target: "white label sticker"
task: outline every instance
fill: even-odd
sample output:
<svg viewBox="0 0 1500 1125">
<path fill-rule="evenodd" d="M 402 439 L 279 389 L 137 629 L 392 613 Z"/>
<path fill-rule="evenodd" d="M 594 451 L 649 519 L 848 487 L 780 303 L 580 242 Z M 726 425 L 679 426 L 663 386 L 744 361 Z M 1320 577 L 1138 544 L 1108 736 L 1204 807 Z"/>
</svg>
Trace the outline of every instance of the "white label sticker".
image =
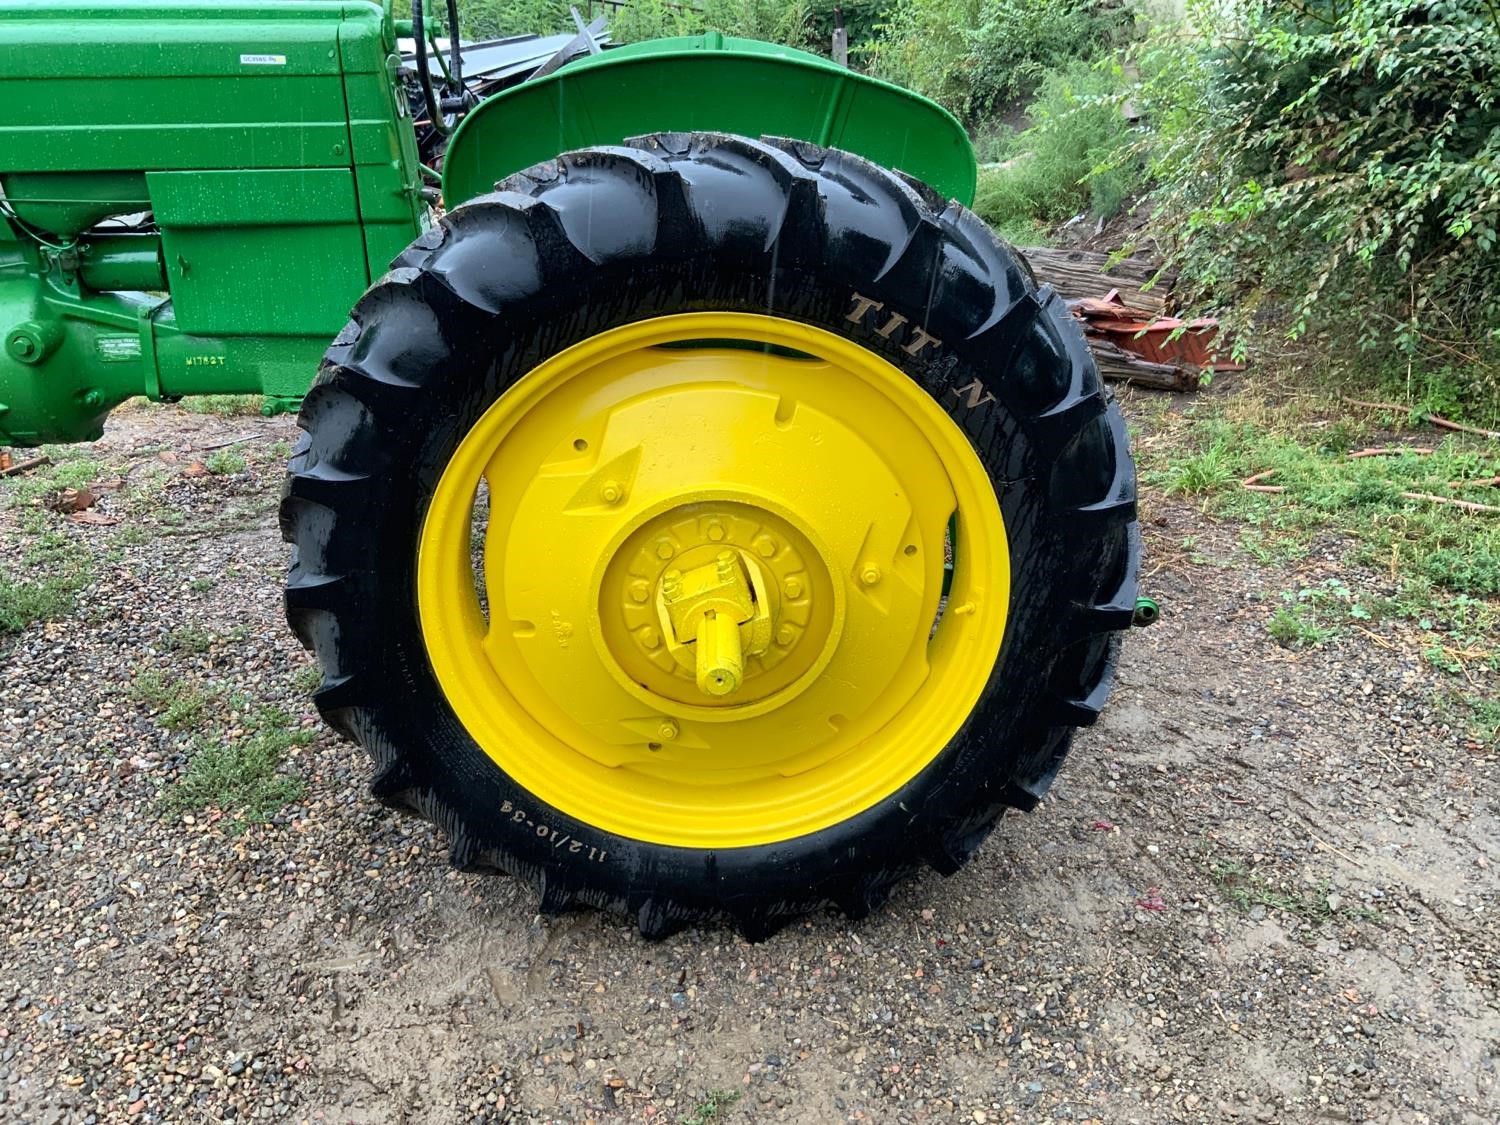
<svg viewBox="0 0 1500 1125">
<path fill-rule="evenodd" d="M 136 359 L 141 356 L 141 342 L 137 336 L 100 336 L 95 338 L 97 350 L 102 360 L 117 362 Z"/>
<path fill-rule="evenodd" d="M 273 54 L 240 54 L 240 65 L 284 66 L 286 62 L 286 56 Z"/>
</svg>

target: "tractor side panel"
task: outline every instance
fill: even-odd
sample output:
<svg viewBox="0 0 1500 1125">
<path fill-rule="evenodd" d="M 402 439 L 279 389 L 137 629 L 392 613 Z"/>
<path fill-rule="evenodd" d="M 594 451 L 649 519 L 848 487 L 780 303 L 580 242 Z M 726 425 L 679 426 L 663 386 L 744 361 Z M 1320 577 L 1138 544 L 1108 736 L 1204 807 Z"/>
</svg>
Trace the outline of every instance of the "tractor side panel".
<svg viewBox="0 0 1500 1125">
<path fill-rule="evenodd" d="M 258 308 L 273 335 L 318 335 L 332 338 L 347 319 L 349 305 L 368 281 L 363 235 L 352 173 L 347 169 L 154 172 L 145 177 L 163 239 L 163 253 L 179 330 L 204 336 L 242 332 L 246 308 Z"/>
<path fill-rule="evenodd" d="M 211 5 L 180 0 L 0 0 L 0 273 L 0 441 L 32 443 L 94 437 L 111 406 L 132 395 L 263 392 L 278 407 L 296 401 L 315 375 L 319 358 L 365 287 L 428 222 L 405 97 L 398 94 L 395 28 L 379 4 L 347 0 L 225 0 Z"/>
</svg>

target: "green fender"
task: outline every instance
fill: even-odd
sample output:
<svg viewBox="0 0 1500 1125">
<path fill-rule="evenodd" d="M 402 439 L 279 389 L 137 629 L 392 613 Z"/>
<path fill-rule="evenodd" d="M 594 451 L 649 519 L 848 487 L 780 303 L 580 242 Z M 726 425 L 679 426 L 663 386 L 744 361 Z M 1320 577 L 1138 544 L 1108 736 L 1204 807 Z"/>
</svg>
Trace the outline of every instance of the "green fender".
<svg viewBox="0 0 1500 1125">
<path fill-rule="evenodd" d="M 517 86 L 485 101 L 469 114 L 451 139 L 443 167 L 443 196 L 449 208 L 488 191 L 503 177 L 573 149 L 618 143 L 627 137 L 657 132 L 709 131 L 750 136 L 783 136 L 847 150 L 925 182 L 949 198 L 971 204 L 976 184 L 976 161 L 966 131 L 950 113 L 925 98 L 799 50 L 712 32 L 701 36 L 653 40 L 589 56 L 545 78 Z"/>
</svg>

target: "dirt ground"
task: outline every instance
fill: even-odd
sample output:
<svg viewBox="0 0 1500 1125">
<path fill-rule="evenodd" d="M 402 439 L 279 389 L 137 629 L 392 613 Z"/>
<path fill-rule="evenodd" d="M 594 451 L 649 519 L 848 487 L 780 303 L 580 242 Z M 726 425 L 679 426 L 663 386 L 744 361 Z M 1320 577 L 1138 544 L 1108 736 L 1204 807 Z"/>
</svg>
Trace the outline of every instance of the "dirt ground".
<svg viewBox="0 0 1500 1125">
<path fill-rule="evenodd" d="M 1006 818 L 963 873 L 913 881 L 871 920 L 814 916 L 757 946 L 711 929 L 648 945 L 625 923 L 588 913 L 545 920 L 515 882 L 450 872 L 440 834 L 367 798 L 364 756 L 319 726 L 305 698 L 308 661 L 281 622 L 282 547 L 273 507 L 290 418 L 198 416 L 156 406 L 124 411 L 104 441 L 80 451 L 123 482 L 90 510 L 120 522 L 85 524 L 19 502 L 0 512 L 0 575 L 47 564 L 39 536 L 89 575 L 70 614 L 0 638 L 0 1119 L 16 1122 L 290 1120 L 341 1122 L 597 1121 L 726 1122 L 1266 1121 L 1493 1122 L 1500 1117 L 1500 754 L 1441 707 L 1442 675 L 1386 626 L 1304 653 L 1278 647 L 1264 630 L 1270 604 L 1290 577 L 1247 556 L 1238 532 L 1184 502 L 1146 495 L 1148 586 L 1165 618 L 1128 636 L 1120 680 L 1101 723 L 1081 735 L 1057 788 L 1035 814 Z M 246 703 L 281 705 L 311 741 L 289 743 L 284 771 L 305 781 L 305 795 L 247 831 L 215 812 L 164 814 L 161 796 L 208 740 L 243 735 Z M 142 675 L 202 686 L 213 703 L 171 723 L 141 698 Z M 1332 542 L 1299 565 L 1362 586 L 1381 578 L 1349 570 Z M 0 510 L 22 479 L 0 481 Z"/>
</svg>

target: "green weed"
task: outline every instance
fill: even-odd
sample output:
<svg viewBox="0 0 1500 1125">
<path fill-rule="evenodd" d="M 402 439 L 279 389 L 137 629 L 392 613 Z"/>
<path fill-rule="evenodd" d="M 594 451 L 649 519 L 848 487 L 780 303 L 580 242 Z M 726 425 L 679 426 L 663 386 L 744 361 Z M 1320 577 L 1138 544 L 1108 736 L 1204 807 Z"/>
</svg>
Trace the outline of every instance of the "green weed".
<svg viewBox="0 0 1500 1125">
<path fill-rule="evenodd" d="M 1356 920 L 1380 921 L 1379 913 L 1361 903 L 1347 903 L 1334 895 L 1331 883 L 1324 881 L 1313 887 L 1276 885 L 1236 860 L 1214 859 L 1206 864 L 1207 874 L 1227 900 L 1240 912 L 1247 913 L 1256 906 L 1292 914 L 1314 925 L 1318 925 L 1340 916 Z"/>
<path fill-rule="evenodd" d="M 2 494 L 11 497 L 11 506 L 30 504 L 45 496 L 68 488 L 81 489 L 104 475 L 105 467 L 95 460 L 63 447 L 47 447 L 42 451 L 52 458 L 52 464 L 36 469 L 25 475 L 6 482 Z"/>
<path fill-rule="evenodd" d="M 244 471 L 247 463 L 243 456 L 231 449 L 223 449 L 212 453 L 204 460 L 204 467 L 211 473 L 217 475 L 233 475 Z"/>
<path fill-rule="evenodd" d="M 133 676 L 128 691 L 131 698 L 158 714 L 158 723 L 165 729 L 172 731 L 194 728 L 200 725 L 215 697 L 193 680 L 167 676 L 158 669 L 146 669 Z"/>
<path fill-rule="evenodd" d="M 1197 495 L 1220 489 L 1238 480 L 1238 460 L 1224 441 L 1216 441 L 1201 451 L 1174 459 L 1159 477 L 1159 482 L 1163 490 L 1170 495 Z"/>
<path fill-rule="evenodd" d="M 197 738 L 186 770 L 162 795 L 162 808 L 172 814 L 215 808 L 232 815 L 232 825 L 236 830 L 264 822 L 282 807 L 301 798 L 306 789 L 303 780 L 280 770 L 291 748 L 309 743 L 313 735 L 295 728 L 288 714 L 272 706 L 256 709 L 244 721 L 244 733 L 232 738 L 226 735 Z"/>
<path fill-rule="evenodd" d="M 15 576 L 0 568 L 0 636 L 19 632 L 33 624 L 65 617 L 74 612 L 77 596 L 93 579 L 92 560 L 68 535 L 52 526 L 54 517 L 41 509 L 22 509 L 22 528 L 34 537 L 21 555 L 22 566 Z M 33 526 L 25 517 L 34 513 L 38 516 Z M 30 526 L 40 527 L 40 531 L 30 531 Z"/>
<path fill-rule="evenodd" d="M 1318 623 L 1306 607 L 1295 604 L 1278 608 L 1267 622 L 1266 628 L 1271 637 L 1284 647 L 1307 648 L 1320 646 L 1337 635 L 1335 630 Z"/>
<path fill-rule="evenodd" d="M 167 648 L 183 653 L 200 654 L 208 652 L 213 642 L 213 637 L 208 631 L 199 626 L 185 625 L 172 630 L 167 636 Z"/>
<path fill-rule="evenodd" d="M 707 1125 L 720 1119 L 721 1115 L 738 1102 L 742 1096 L 739 1091 L 729 1090 L 717 1090 L 711 1092 L 696 1104 L 687 1117 L 683 1118 L 683 1125 Z"/>
<path fill-rule="evenodd" d="M 85 584 L 86 578 L 81 572 L 17 581 L 0 572 L 0 635 L 19 632 L 34 623 L 62 618 L 72 612 L 78 590 Z"/>
<path fill-rule="evenodd" d="M 264 401 L 263 396 L 251 394 L 230 394 L 193 396 L 183 399 L 179 406 L 186 412 L 196 414 L 208 414 L 224 416 L 260 415 Z"/>
<path fill-rule="evenodd" d="M 1471 698 L 1466 701 L 1470 710 L 1469 731 L 1476 742 L 1492 747 L 1500 747 L 1500 699 L 1490 698 Z"/>
</svg>

